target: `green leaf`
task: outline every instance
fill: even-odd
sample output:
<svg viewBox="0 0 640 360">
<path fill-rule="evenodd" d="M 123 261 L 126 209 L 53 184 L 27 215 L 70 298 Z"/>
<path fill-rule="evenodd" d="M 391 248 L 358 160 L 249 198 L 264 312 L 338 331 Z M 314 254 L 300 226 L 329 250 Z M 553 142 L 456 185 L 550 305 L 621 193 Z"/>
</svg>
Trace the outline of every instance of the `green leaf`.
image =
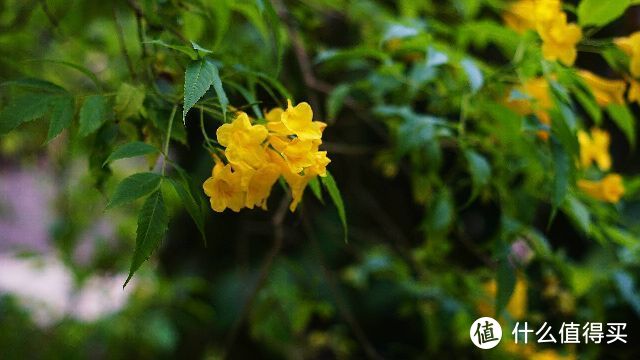
<svg viewBox="0 0 640 360">
<path fill-rule="evenodd" d="M 126 119 L 135 116 L 142 110 L 145 97 L 145 93 L 144 88 L 132 85 L 124 82 L 119 88 L 116 97 L 114 110 L 120 119 Z"/>
<path fill-rule="evenodd" d="M 193 60 L 197 60 L 197 55 L 195 51 L 194 51 L 192 47 L 190 47 L 182 45 L 177 45 L 169 44 L 161 40 L 155 39 L 156 40 L 146 41 L 143 43 L 148 44 L 149 44 L 161 46 L 166 48 L 180 52 L 188 56 Z"/>
<path fill-rule="evenodd" d="M 191 44 L 193 48 L 198 54 L 201 52 L 205 54 L 209 54 L 214 52 L 201 46 L 195 42 L 191 40 Z"/>
<path fill-rule="evenodd" d="M 611 22 L 622 15 L 630 4 L 630 0 L 582 0 L 579 5 L 577 11 L 579 23 L 582 26 L 592 25 L 597 26 L 603 26 Z"/>
<path fill-rule="evenodd" d="M 554 210 L 563 203 L 568 192 L 571 175 L 571 158 L 562 145 L 551 139 L 551 146 L 554 169 L 554 175 L 552 191 L 552 203 Z"/>
<path fill-rule="evenodd" d="M 635 123 L 634 116 L 626 105 L 611 104 L 607 107 L 607 111 L 611 118 L 622 131 L 624 133 L 633 148 L 635 145 Z"/>
<path fill-rule="evenodd" d="M 516 282 L 515 269 L 511 265 L 507 257 L 505 256 L 500 259 L 498 264 L 497 275 L 497 283 L 496 304 L 495 308 L 497 317 L 508 304 L 514 290 Z"/>
<path fill-rule="evenodd" d="M 426 225 L 429 233 L 437 233 L 442 234 L 448 229 L 449 229 L 454 219 L 454 212 L 455 210 L 451 193 L 444 187 L 429 204 L 429 213 Z"/>
<path fill-rule="evenodd" d="M 123 286 L 125 287 L 133 275 L 158 247 L 168 228 L 168 218 L 161 191 L 157 190 L 148 197 L 143 206 L 139 214 L 136 235 L 136 245 L 128 277 Z"/>
<path fill-rule="evenodd" d="M 487 185 L 491 176 L 491 167 L 489 163 L 485 157 L 476 152 L 472 150 L 466 150 L 465 153 L 469 168 L 469 171 L 471 175 L 473 184 L 473 193 L 472 198 L 476 197 L 475 196 L 481 188 Z"/>
<path fill-rule="evenodd" d="M 20 79 L 11 81 L 3 82 L 0 86 L 15 86 L 35 91 L 55 93 L 66 93 L 67 91 L 63 88 L 57 85 L 47 81 L 35 78 L 24 78 Z"/>
<path fill-rule="evenodd" d="M 108 107 L 108 101 L 106 97 L 99 95 L 91 95 L 86 98 L 80 110 L 79 117 L 79 134 L 82 136 L 87 136 L 99 129 L 101 125 L 105 122 L 110 115 Z"/>
<path fill-rule="evenodd" d="M 218 69 L 214 63 L 206 59 L 203 59 L 189 63 L 185 73 L 184 94 L 183 123 L 187 113 L 208 90 L 213 85 L 225 118 L 228 105 L 228 99 L 224 90 L 222 84 L 219 74 Z"/>
<path fill-rule="evenodd" d="M 315 197 L 322 203 L 324 203 L 323 200 L 320 184 L 317 177 L 315 177 L 309 181 L 308 185 Z"/>
<path fill-rule="evenodd" d="M 137 173 L 126 178 L 120 182 L 111 198 L 111 199 L 107 206 L 108 209 L 128 203 L 148 194 L 157 189 L 161 181 L 162 177 L 158 173 L 145 172 L 143 173 Z"/>
<path fill-rule="evenodd" d="M 333 177 L 329 171 L 327 171 L 326 176 L 321 178 L 322 183 L 329 194 L 333 202 L 337 209 L 339 217 L 343 227 L 344 233 L 344 237 L 346 243 L 348 240 L 348 227 L 347 223 L 346 214 L 343 201 L 340 191 Z"/>
<path fill-rule="evenodd" d="M 195 223 L 202 237 L 205 244 L 207 243 L 205 231 L 204 219 L 205 215 L 202 206 L 201 208 L 190 192 L 188 184 L 184 185 L 177 180 L 173 179 L 169 179 L 174 188 L 176 192 L 180 198 L 188 213 L 191 217 Z"/>
<path fill-rule="evenodd" d="M 54 98 L 52 95 L 38 94 L 25 94 L 17 98 L 8 104 L 0 113 L 0 135 L 6 134 L 23 123 L 43 117 L 46 113 L 49 107 L 50 103 Z"/>
<path fill-rule="evenodd" d="M 460 64 L 462 67 L 468 78 L 469 84 L 473 93 L 477 92 L 482 86 L 484 81 L 483 75 L 481 71 L 474 61 L 469 59 L 465 59 L 460 62 Z"/>
<path fill-rule="evenodd" d="M 52 108 L 51 109 L 50 123 L 46 142 L 50 142 L 52 140 L 71 124 L 75 110 L 75 99 L 70 96 L 64 96 L 62 97 L 56 97 L 51 103 Z"/>
<path fill-rule="evenodd" d="M 563 207 L 564 212 L 573 220 L 576 225 L 578 225 L 581 231 L 586 234 L 589 234 L 591 230 L 591 221 L 590 214 L 587 207 L 581 202 L 573 196 L 567 196 L 566 200 Z"/>
<path fill-rule="evenodd" d="M 150 154 L 160 152 L 155 146 L 142 142 L 136 141 L 129 143 L 125 144 L 115 149 L 108 158 L 104 161 L 103 166 L 110 162 L 120 159 L 128 158 Z"/>
<path fill-rule="evenodd" d="M 334 120 L 342 108 L 344 104 L 345 99 L 348 95 L 351 89 L 350 84 L 341 84 L 332 90 L 327 99 L 327 105 L 328 119 Z"/>
</svg>

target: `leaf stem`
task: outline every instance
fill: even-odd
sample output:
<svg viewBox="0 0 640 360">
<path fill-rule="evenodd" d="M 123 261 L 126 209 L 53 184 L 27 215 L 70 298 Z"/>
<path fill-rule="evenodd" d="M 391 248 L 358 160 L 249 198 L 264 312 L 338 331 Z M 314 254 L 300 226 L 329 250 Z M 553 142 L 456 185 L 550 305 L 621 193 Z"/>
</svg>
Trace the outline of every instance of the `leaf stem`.
<svg viewBox="0 0 640 360">
<path fill-rule="evenodd" d="M 168 155 L 168 151 L 172 130 L 173 122 L 177 109 L 177 105 L 176 103 L 173 107 L 169 120 L 168 124 L 167 133 L 163 149 L 163 155 L 162 174 L 164 177 Z"/>
</svg>

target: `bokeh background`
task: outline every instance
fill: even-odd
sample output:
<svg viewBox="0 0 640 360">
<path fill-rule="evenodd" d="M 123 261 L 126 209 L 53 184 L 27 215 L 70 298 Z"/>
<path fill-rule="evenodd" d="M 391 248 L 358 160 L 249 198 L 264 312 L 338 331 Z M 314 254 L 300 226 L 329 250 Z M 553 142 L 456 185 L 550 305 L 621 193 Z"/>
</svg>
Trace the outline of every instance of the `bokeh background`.
<svg viewBox="0 0 640 360">
<path fill-rule="evenodd" d="M 171 215 L 168 234 L 159 249 L 123 290 L 134 245 L 138 203 L 108 211 L 103 210 L 116 183 L 130 173 L 158 168 L 154 158 L 126 159 L 104 168 L 94 166 L 95 158 L 103 159 L 113 145 L 99 136 L 83 141 L 66 132 L 45 146 L 46 125 L 34 121 L 0 137 L 0 359 L 111 358 L 353 359 L 472 358 L 639 358 L 640 319 L 640 223 L 639 182 L 628 182 L 626 199 L 614 208 L 589 208 L 623 229 L 611 236 L 586 234 L 569 212 L 554 210 L 542 193 L 548 165 L 537 159 L 536 151 L 547 145 L 532 133 L 504 125 L 517 117 L 494 99 L 517 81 L 507 76 L 513 67 L 525 70 L 540 65 L 532 34 L 521 35 L 503 25 L 502 16 L 509 2 L 494 0 L 407 1 L 286 0 L 273 2 L 278 21 L 264 14 L 264 1 L 135 0 L 125 1 L 0 0 L 0 80 L 5 82 L 32 76 L 59 84 L 81 97 L 97 92 L 92 76 L 111 94 L 124 82 L 180 92 L 187 57 L 151 41 L 188 45 L 187 39 L 214 50 L 211 56 L 223 64 L 223 80 L 233 105 L 247 103 L 228 83 L 244 79 L 237 65 L 270 74 L 279 67 L 274 82 L 286 88 L 297 101 L 309 101 L 317 118 L 328 122 L 323 145 L 332 161 L 329 167 L 342 191 L 349 225 L 347 244 L 337 213 L 326 193 L 323 203 L 308 193 L 298 212 L 290 213 L 279 204 L 286 192 L 275 186 L 268 209 L 206 214 L 207 246 L 176 195 L 166 199 Z M 516 320 L 537 324 L 548 321 L 558 329 L 561 322 L 627 322 L 628 345 L 512 345 L 510 333 Z M 190 114 L 186 127 L 177 126 L 171 146 L 172 158 L 191 174 L 197 188 L 209 175 L 213 160 L 204 148 L 196 114 Z M 420 128 L 418 114 L 433 114 L 454 122 L 468 115 L 466 143 L 488 158 L 493 169 L 491 184 L 477 191 L 465 164 L 462 143 L 446 131 Z M 481 352 L 469 341 L 469 326 L 480 315 L 494 316 L 496 300 L 505 338 L 495 350 Z M 612 133 L 611 151 L 616 171 L 632 178 L 640 169 L 638 152 L 609 119 L 601 126 Z M 147 95 L 146 113 L 133 120 L 113 121 L 119 138 L 153 139 L 154 128 L 145 124 L 169 112 Z M 590 36 L 607 39 L 640 30 L 640 8 L 631 6 L 622 17 Z M 576 65 L 607 77 L 619 78 L 598 51 L 580 51 Z M 265 87 L 255 92 L 261 110 L 279 105 Z M 514 65 L 513 50 L 521 47 L 529 57 Z M 0 104 L 7 103 L 11 92 L 8 86 L 1 86 Z M 499 300 L 499 283 L 515 283 Z M 494 146 L 491 137 L 512 140 Z M 468 82 L 481 94 L 469 96 Z M 564 2 L 569 10 L 578 3 Z"/>
</svg>

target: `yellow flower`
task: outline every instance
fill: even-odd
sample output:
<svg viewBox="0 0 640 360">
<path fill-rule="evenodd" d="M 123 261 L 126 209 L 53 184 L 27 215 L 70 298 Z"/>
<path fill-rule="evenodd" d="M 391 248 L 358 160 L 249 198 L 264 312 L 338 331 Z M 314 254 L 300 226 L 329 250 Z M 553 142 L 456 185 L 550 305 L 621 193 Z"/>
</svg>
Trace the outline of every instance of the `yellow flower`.
<svg viewBox="0 0 640 360">
<path fill-rule="evenodd" d="M 578 185 L 580 189 L 595 199 L 616 204 L 624 194 L 625 190 L 622 178 L 619 174 L 610 174 L 599 181 L 579 180 Z"/>
<path fill-rule="evenodd" d="M 267 161 L 266 150 L 262 144 L 268 135 L 268 131 L 266 127 L 262 125 L 252 125 L 247 114 L 241 111 L 231 124 L 224 124 L 218 128 L 216 133 L 218 141 L 221 145 L 226 147 L 225 154 L 231 164 L 251 167 L 255 169 L 259 168 Z"/>
<path fill-rule="evenodd" d="M 535 17 L 535 23 L 538 28 L 546 26 L 550 22 L 551 22 L 562 12 L 560 0 L 534 0 L 535 8 L 533 12 L 533 16 Z"/>
<path fill-rule="evenodd" d="M 280 108 L 274 108 L 268 112 L 265 116 L 267 123 L 267 127 L 270 132 L 275 135 L 280 136 L 287 136 L 292 134 L 281 121 L 282 115 L 284 112 L 284 110 Z"/>
<path fill-rule="evenodd" d="M 270 140 L 271 145 L 282 154 L 291 172 L 297 174 L 303 171 L 307 167 L 314 165 L 314 153 L 312 140 L 302 140 L 299 138 L 292 139 L 291 141 L 286 141 L 279 137 L 272 137 Z"/>
<path fill-rule="evenodd" d="M 549 86 L 547 81 L 543 76 L 526 81 L 518 90 L 529 97 L 531 99 L 525 99 L 509 100 L 508 106 L 521 115 L 526 115 L 535 114 L 541 123 L 547 125 L 551 125 L 551 119 L 548 111 L 553 107 L 553 103 L 549 93 Z M 538 136 L 544 140 L 548 139 L 548 132 L 544 130 L 538 131 Z"/>
<path fill-rule="evenodd" d="M 612 80 L 603 78 L 585 70 L 580 70 L 578 73 L 584 80 L 591 90 L 599 106 L 606 106 L 610 104 L 624 104 L 624 94 L 626 87 L 625 81 L 619 80 Z"/>
<path fill-rule="evenodd" d="M 513 293 L 506 308 L 508 314 L 515 320 L 523 319 L 527 311 L 527 283 L 525 278 L 519 275 L 516 279 L 516 282 Z M 478 312 L 484 316 L 493 316 L 495 312 L 493 303 L 491 302 L 482 301 L 477 304 Z M 497 283 L 493 278 L 492 280 L 484 284 L 484 289 L 487 296 L 493 299 L 496 295 L 497 289 Z"/>
<path fill-rule="evenodd" d="M 513 2 L 502 15 L 504 21 L 507 27 L 514 29 L 516 31 L 521 33 L 527 30 L 536 28 L 536 18 L 535 13 L 536 5 L 535 0 L 518 0 L 520 1 Z"/>
<path fill-rule="evenodd" d="M 246 194 L 246 207 L 251 209 L 255 206 L 258 206 L 266 210 L 266 201 L 271 191 L 272 187 L 279 178 L 281 173 L 277 165 L 269 164 L 252 173 L 252 175 L 247 185 Z"/>
<path fill-rule="evenodd" d="M 640 103 L 640 84 L 637 80 L 629 79 L 630 86 L 629 87 L 629 91 L 627 97 L 629 102 L 633 102 L 635 101 Z"/>
<path fill-rule="evenodd" d="M 321 138 L 322 134 L 322 130 L 326 127 L 325 123 L 317 121 L 312 121 L 313 117 L 313 112 L 309 104 L 304 101 L 293 108 L 291 101 L 288 99 L 288 106 L 281 116 L 281 121 L 288 130 L 299 138 L 305 140 L 316 140 Z"/>
<path fill-rule="evenodd" d="M 205 181 L 203 185 L 204 192 L 210 197 L 210 202 L 211 206 L 214 211 L 221 212 L 227 208 L 237 212 L 244 206 L 245 200 L 245 195 L 241 185 L 241 174 L 238 172 L 234 172 L 229 164 L 223 166 L 220 162 L 213 167 L 212 176 Z"/>
<path fill-rule="evenodd" d="M 615 39 L 614 41 L 617 46 L 628 55 L 630 56 L 630 73 L 635 77 L 640 77 L 640 31 L 634 33 L 627 37 L 623 37 Z"/>
<path fill-rule="evenodd" d="M 611 165 L 611 158 L 609 153 L 610 137 L 606 131 L 595 128 L 592 128 L 590 137 L 585 131 L 580 130 L 578 133 L 578 139 L 580 146 L 580 160 L 582 168 L 588 168 L 594 161 L 602 171 L 606 171 L 610 169 Z"/>
<path fill-rule="evenodd" d="M 538 33 L 543 41 L 542 50 L 544 58 L 553 61 L 558 60 L 568 66 L 573 65 L 577 56 L 576 44 L 581 40 L 582 36 L 581 28 L 575 24 L 567 24 L 566 13 L 560 12 L 548 21 L 538 23 L 537 28 Z"/>
</svg>

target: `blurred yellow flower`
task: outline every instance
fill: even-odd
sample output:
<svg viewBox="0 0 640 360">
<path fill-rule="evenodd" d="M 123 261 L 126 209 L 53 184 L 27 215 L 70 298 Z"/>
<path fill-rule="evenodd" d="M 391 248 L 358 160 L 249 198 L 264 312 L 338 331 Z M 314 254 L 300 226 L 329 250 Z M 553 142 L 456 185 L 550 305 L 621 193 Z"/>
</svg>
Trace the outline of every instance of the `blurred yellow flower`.
<svg viewBox="0 0 640 360">
<path fill-rule="evenodd" d="M 551 119 L 548 111 L 553 108 L 553 103 L 549 93 L 549 85 L 547 81 L 544 77 L 539 77 L 537 78 L 529 79 L 520 87 L 516 89 L 531 99 L 513 99 L 509 100 L 508 105 L 511 109 L 522 115 L 526 115 L 535 114 L 541 123 L 548 126 L 551 125 Z M 548 131 L 542 130 L 538 132 L 538 136 L 545 140 L 548 138 Z"/>
<path fill-rule="evenodd" d="M 617 203 L 624 194 L 625 190 L 622 178 L 619 174 L 609 174 L 599 181 L 592 181 L 583 179 L 578 181 L 579 188 L 593 198 L 599 200 L 612 203 Z"/>
<path fill-rule="evenodd" d="M 577 25 L 572 23 L 570 24 L 567 23 L 566 14 L 563 12 L 557 12 L 550 20 L 542 22 L 538 22 L 537 26 L 537 30 L 543 42 L 542 49 L 543 55 L 545 59 L 553 61 L 558 60 L 568 66 L 573 65 L 577 56 L 576 44 L 581 40 L 582 36 L 581 28 Z"/>
<path fill-rule="evenodd" d="M 527 284 L 526 279 L 522 276 L 518 275 L 516 279 L 516 283 L 510 299 L 506 307 L 507 312 L 511 317 L 512 319 L 517 320 L 524 318 L 527 311 Z M 481 300 L 483 301 L 478 302 L 477 307 L 478 313 L 484 316 L 495 316 L 495 308 L 492 300 L 495 298 L 497 290 L 497 283 L 493 278 L 492 280 L 484 284 L 484 288 L 486 297 L 491 299 L 491 301 Z"/>
<path fill-rule="evenodd" d="M 562 5 L 560 0 L 534 0 L 535 8 L 533 12 L 533 16 L 535 17 L 536 26 L 539 28 L 544 27 L 550 22 L 554 20 L 562 11 L 561 5 Z"/>
<path fill-rule="evenodd" d="M 521 33 L 527 30 L 536 28 L 536 18 L 535 13 L 536 5 L 535 0 L 519 0 L 510 4 L 509 6 L 502 15 L 502 17 L 507 27 L 514 29 L 516 31 Z"/>
<path fill-rule="evenodd" d="M 580 160 L 582 168 L 588 168 L 594 161 L 601 170 L 606 171 L 610 169 L 611 165 L 611 158 L 609 153 L 610 137 L 606 131 L 599 129 L 593 128 L 590 135 L 581 130 L 578 133 L 578 139 L 580 146 Z"/>
<path fill-rule="evenodd" d="M 581 70 L 577 72 L 583 79 L 591 90 L 599 106 L 606 106 L 610 104 L 624 104 L 624 95 L 626 88 L 625 82 L 621 80 L 611 80 L 596 75 L 586 70 Z"/>
<path fill-rule="evenodd" d="M 640 82 L 637 81 L 633 79 L 629 79 L 629 89 L 627 97 L 629 102 L 639 102 L 640 104 Z"/>
<path fill-rule="evenodd" d="M 573 354 L 562 355 L 554 350 L 549 349 L 545 349 L 540 351 L 536 351 L 529 355 L 528 359 L 531 360 L 572 360 L 576 359 L 575 355 Z"/>
<path fill-rule="evenodd" d="M 640 31 L 634 33 L 627 37 L 623 37 L 615 39 L 614 42 L 620 49 L 630 56 L 630 60 L 629 69 L 631 74 L 635 77 L 640 77 Z"/>
</svg>

